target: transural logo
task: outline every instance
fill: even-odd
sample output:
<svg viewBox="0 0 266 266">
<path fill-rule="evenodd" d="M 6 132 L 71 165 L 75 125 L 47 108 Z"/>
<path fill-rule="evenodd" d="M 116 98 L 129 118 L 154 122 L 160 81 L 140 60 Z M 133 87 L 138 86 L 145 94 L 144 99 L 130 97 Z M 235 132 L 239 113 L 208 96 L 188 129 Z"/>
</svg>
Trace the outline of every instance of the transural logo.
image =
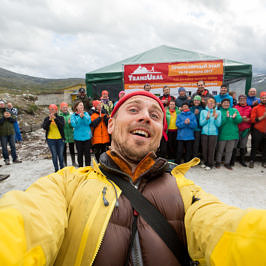
<svg viewBox="0 0 266 266">
<path fill-rule="evenodd" d="M 154 71 L 154 66 L 149 70 L 145 67 L 140 65 L 136 70 L 131 73 L 133 74 L 128 75 L 129 81 L 140 81 L 145 80 L 163 80 L 163 77 L 161 72 L 158 72 Z"/>
</svg>

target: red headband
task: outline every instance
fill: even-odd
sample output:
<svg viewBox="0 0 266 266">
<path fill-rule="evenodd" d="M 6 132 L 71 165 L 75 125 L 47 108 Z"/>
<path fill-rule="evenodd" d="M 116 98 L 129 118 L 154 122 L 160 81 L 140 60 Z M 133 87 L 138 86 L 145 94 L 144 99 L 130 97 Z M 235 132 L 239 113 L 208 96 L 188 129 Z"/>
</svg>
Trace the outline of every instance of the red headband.
<svg viewBox="0 0 266 266">
<path fill-rule="evenodd" d="M 158 102 L 164 115 L 163 122 L 163 135 L 166 141 L 168 140 L 166 132 L 168 127 L 167 125 L 165 109 L 163 104 L 158 97 L 157 97 L 153 94 L 147 91 L 143 91 L 145 90 L 141 91 L 137 91 L 127 94 L 120 99 L 115 106 L 111 114 L 111 117 L 113 117 L 118 110 L 121 105 L 130 98 L 134 96 L 144 96 L 149 97 L 153 99 Z"/>
<path fill-rule="evenodd" d="M 56 110 L 58 110 L 58 109 L 57 105 L 54 104 L 50 104 L 49 107 L 49 109 L 52 108 Z"/>
<path fill-rule="evenodd" d="M 266 91 L 262 91 L 260 94 L 260 97 L 266 96 Z"/>
</svg>

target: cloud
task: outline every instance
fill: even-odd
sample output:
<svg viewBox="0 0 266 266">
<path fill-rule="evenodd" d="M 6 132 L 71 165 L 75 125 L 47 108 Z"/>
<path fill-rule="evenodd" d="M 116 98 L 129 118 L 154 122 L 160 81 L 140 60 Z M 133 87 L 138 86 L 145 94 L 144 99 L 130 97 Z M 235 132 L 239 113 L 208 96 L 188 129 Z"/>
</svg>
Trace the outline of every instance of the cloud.
<svg viewBox="0 0 266 266">
<path fill-rule="evenodd" d="M 85 77 L 85 73 L 134 55 L 163 44 L 225 58 L 251 63 L 256 72 L 266 73 L 265 50 L 264 44 L 266 43 L 265 16 L 266 7 L 263 1 L 257 0 L 247 3 L 235 0 L 229 1 L 197 0 L 172 0 L 166 1 L 152 0 L 129 1 L 116 0 L 110 1 L 106 0 L 88 1 L 78 0 L 74 1 L 66 0 L 19 0 L 12 1 L 0 0 L 1 5 L 0 16 L 0 66 L 18 72 L 30 75 L 53 78 L 80 77 Z"/>
</svg>

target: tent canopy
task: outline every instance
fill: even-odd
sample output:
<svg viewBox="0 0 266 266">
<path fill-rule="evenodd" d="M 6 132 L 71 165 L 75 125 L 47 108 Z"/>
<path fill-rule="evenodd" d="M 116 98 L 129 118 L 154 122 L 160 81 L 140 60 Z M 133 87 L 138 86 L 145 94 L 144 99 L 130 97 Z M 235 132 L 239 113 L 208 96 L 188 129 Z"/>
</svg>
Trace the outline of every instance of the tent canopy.
<svg viewBox="0 0 266 266">
<path fill-rule="evenodd" d="M 97 69 L 86 74 L 86 83 L 88 96 L 99 97 L 102 90 L 106 88 L 109 92 L 112 99 L 116 99 L 118 95 L 119 91 L 123 89 L 123 65 L 130 64 L 158 63 L 179 62 L 193 61 L 216 60 L 220 58 L 190 51 L 162 45 L 160 46 L 131 57 L 107 66 L 102 68 Z M 230 84 L 242 80 L 246 80 L 245 87 L 246 94 L 251 85 L 252 75 L 252 65 L 226 59 L 223 59 L 224 65 L 224 83 Z"/>
</svg>

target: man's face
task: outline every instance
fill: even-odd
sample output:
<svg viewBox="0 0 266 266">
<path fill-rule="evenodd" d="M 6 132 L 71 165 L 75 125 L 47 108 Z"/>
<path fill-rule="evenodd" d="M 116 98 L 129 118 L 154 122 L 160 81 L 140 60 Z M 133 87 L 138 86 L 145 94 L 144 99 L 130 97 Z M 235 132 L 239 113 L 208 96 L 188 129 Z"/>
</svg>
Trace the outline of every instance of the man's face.
<svg viewBox="0 0 266 266">
<path fill-rule="evenodd" d="M 110 118 L 108 125 L 108 133 L 112 135 L 112 142 L 111 146 L 123 157 L 127 160 L 131 162 L 137 163 L 143 159 L 148 153 L 152 151 L 156 152 L 160 144 L 163 128 L 163 121 L 164 115 L 157 101 L 149 97 L 137 95 L 132 97 L 122 104 L 113 118 Z"/>
<path fill-rule="evenodd" d="M 169 95 L 170 93 L 170 88 L 169 87 L 165 87 L 164 89 L 163 87 L 163 94 L 165 95 Z"/>
<path fill-rule="evenodd" d="M 266 104 L 266 95 L 261 97 L 260 98 L 262 104 Z"/>
<path fill-rule="evenodd" d="M 179 92 L 179 94 L 182 98 L 183 97 L 186 95 L 186 91 L 182 90 Z"/>
<path fill-rule="evenodd" d="M 176 106 L 175 107 L 175 102 L 172 102 L 172 100 L 169 104 L 169 109 L 174 110 Z"/>
<path fill-rule="evenodd" d="M 227 88 L 225 87 L 221 87 L 220 92 L 221 95 L 225 95 L 227 92 Z"/>
<path fill-rule="evenodd" d="M 205 87 L 204 88 L 204 83 L 201 81 L 199 81 L 197 85 L 198 86 L 198 90 L 201 91 L 203 91 Z"/>
<path fill-rule="evenodd" d="M 243 106 L 247 104 L 247 99 L 244 97 L 240 97 L 239 100 L 239 104 Z"/>
<path fill-rule="evenodd" d="M 13 107 L 12 103 L 7 103 L 7 107 L 8 109 L 12 109 Z"/>
<path fill-rule="evenodd" d="M 144 88 L 145 91 L 150 91 L 151 90 L 151 86 L 149 85 L 145 85 Z"/>
<path fill-rule="evenodd" d="M 228 101 L 223 101 L 222 106 L 223 109 L 228 109 L 230 105 L 230 102 Z"/>
<path fill-rule="evenodd" d="M 255 88 L 251 88 L 248 93 L 249 96 L 252 97 L 256 96 L 256 89 Z"/>
</svg>

